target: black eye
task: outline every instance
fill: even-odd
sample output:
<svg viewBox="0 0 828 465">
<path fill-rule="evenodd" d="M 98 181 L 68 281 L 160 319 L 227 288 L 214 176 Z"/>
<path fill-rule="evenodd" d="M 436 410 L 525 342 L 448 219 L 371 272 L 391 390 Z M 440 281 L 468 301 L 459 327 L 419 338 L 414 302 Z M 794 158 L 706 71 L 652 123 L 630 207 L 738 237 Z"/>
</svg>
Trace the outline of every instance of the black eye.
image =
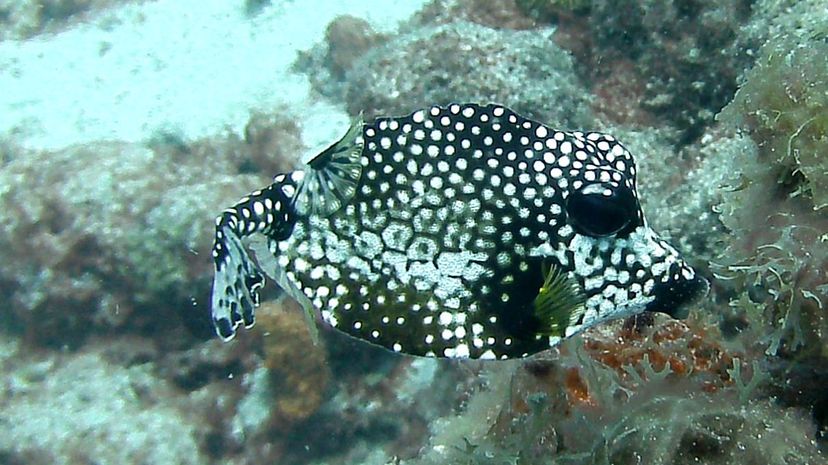
<svg viewBox="0 0 828 465">
<path fill-rule="evenodd" d="M 638 205 L 631 189 L 624 186 L 614 187 L 608 184 L 603 183 L 588 185 L 582 189 L 571 193 L 567 199 L 566 210 L 569 222 L 578 233 L 591 236 L 609 236 L 632 228 L 638 225 Z"/>
</svg>

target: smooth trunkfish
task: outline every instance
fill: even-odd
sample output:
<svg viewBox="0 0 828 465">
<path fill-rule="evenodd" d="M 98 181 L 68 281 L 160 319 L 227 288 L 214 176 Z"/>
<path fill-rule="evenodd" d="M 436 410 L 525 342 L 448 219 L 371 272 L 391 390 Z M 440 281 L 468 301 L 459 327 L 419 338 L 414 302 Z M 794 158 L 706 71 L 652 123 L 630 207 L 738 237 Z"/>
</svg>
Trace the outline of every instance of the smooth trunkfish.
<svg viewBox="0 0 828 465">
<path fill-rule="evenodd" d="M 687 265 L 678 252 L 647 227 L 636 193 L 636 167 L 632 155 L 612 136 L 595 132 L 568 132 L 555 130 L 498 105 L 454 104 L 417 111 L 402 117 L 384 117 L 365 124 L 359 117 L 344 137 L 293 172 L 277 175 L 270 186 L 252 193 L 217 217 L 213 255 L 215 266 L 211 315 L 218 335 L 229 341 L 240 324 L 252 327 L 264 271 L 312 316 L 317 309 L 328 324 L 350 335 L 397 352 L 423 356 L 492 359 L 523 357 L 536 353 L 601 322 L 654 310 L 680 318 L 686 317 L 689 303 L 707 290 L 708 282 Z M 267 241 L 252 261 L 240 239 L 254 234 Z"/>
</svg>

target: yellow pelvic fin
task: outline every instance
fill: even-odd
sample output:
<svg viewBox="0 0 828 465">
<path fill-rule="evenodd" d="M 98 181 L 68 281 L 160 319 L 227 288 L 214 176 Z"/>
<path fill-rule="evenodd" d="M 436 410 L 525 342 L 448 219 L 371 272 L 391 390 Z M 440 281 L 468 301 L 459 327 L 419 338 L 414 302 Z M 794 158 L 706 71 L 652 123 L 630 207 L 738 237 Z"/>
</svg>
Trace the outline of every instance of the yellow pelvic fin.
<svg viewBox="0 0 828 465">
<path fill-rule="evenodd" d="M 551 264 L 548 269 L 543 266 L 544 280 L 533 303 L 535 316 L 541 321 L 540 335 L 565 337 L 566 329 L 570 326 L 576 324 L 585 311 L 585 298 L 579 284 L 557 265 Z"/>
</svg>

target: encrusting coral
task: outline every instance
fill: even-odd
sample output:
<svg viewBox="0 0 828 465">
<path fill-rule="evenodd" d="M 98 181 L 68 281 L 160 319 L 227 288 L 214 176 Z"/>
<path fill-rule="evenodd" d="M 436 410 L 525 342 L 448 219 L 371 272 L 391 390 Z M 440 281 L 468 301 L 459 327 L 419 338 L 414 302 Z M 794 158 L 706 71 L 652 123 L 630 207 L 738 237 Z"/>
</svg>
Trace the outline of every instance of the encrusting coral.
<svg viewBox="0 0 828 465">
<path fill-rule="evenodd" d="M 331 377 L 325 350 L 320 341 L 314 342 L 309 332 L 302 313 L 297 309 L 284 309 L 291 306 L 290 302 L 282 301 L 281 304 L 270 302 L 263 304 L 257 324 L 263 343 L 264 366 L 267 368 L 270 387 L 274 398 L 270 422 L 271 426 L 277 430 L 288 430 L 312 416 L 326 399 L 326 389 Z"/>
</svg>

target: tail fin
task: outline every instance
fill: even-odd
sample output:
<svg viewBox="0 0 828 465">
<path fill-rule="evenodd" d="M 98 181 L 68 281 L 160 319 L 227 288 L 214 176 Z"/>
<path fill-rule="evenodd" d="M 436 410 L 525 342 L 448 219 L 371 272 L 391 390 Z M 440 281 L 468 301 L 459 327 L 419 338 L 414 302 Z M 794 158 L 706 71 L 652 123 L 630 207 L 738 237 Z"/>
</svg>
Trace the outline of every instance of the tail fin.
<svg viewBox="0 0 828 465">
<path fill-rule="evenodd" d="M 225 340 L 232 339 L 238 326 L 243 323 L 245 327 L 251 327 L 255 321 L 254 310 L 259 304 L 258 290 L 264 285 L 264 277 L 256 264 L 250 257 L 240 239 L 258 232 L 278 240 L 288 238 L 296 221 L 291 199 L 296 189 L 292 176 L 280 174 L 269 188 L 253 193 L 222 213 L 216 220 L 215 239 L 212 252 L 215 268 L 212 297 L 212 319 L 218 335 Z"/>
<path fill-rule="evenodd" d="M 240 240 L 255 233 L 262 233 L 272 241 L 281 241 L 289 237 L 298 218 L 313 215 L 327 216 L 335 212 L 355 195 L 362 170 L 361 160 L 363 145 L 363 123 L 361 115 L 352 122 L 351 127 L 344 137 L 308 162 L 304 169 L 276 176 L 272 185 L 263 190 L 254 192 L 217 217 L 215 239 L 212 253 L 215 265 L 212 299 L 212 319 L 218 335 L 225 340 L 232 339 L 239 325 L 243 323 L 248 328 L 254 324 L 254 310 L 259 304 L 258 290 L 264 283 L 264 277 Z M 310 316 L 311 308 L 305 308 Z"/>
</svg>

